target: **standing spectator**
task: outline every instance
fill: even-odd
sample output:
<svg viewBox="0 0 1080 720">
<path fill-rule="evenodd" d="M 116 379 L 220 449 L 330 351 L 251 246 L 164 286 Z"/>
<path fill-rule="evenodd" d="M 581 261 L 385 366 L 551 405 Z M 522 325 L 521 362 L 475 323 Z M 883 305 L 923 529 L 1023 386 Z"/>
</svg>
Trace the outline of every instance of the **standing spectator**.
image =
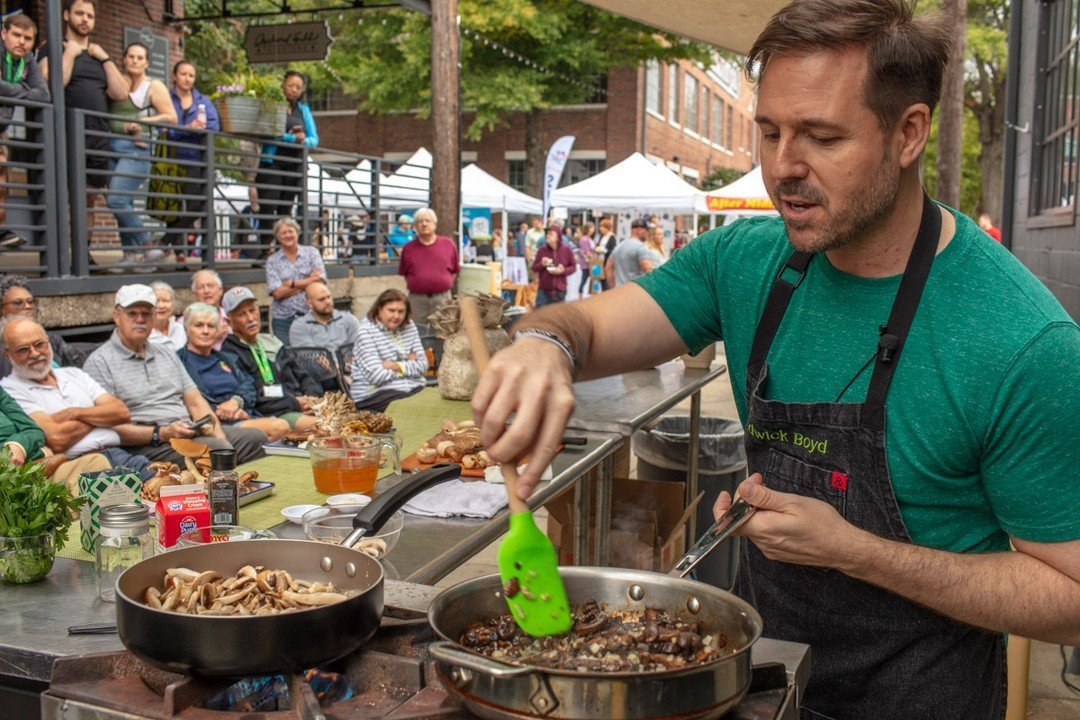
<svg viewBox="0 0 1080 720">
<path fill-rule="evenodd" d="M 265 266 L 267 290 L 271 297 L 271 326 L 273 334 L 284 343 L 288 343 L 290 327 L 296 318 L 305 314 L 307 310 L 305 298 L 302 294 L 310 284 L 326 281 L 326 270 L 320 253 L 313 246 L 299 246 L 300 226 L 291 218 L 282 218 L 275 223 L 273 230 L 279 249 L 268 258 Z"/>
<path fill-rule="evenodd" d="M 981 213 L 978 217 L 977 225 L 992 238 L 999 243 L 1002 242 L 1002 235 L 1000 229 L 994 225 L 991 216 L 987 213 Z"/>
<path fill-rule="evenodd" d="M 128 92 L 128 86 L 118 65 L 98 44 L 89 40 L 95 26 L 95 0 L 64 0 L 62 15 L 66 27 L 63 41 L 62 76 L 65 89 L 65 106 L 69 109 L 80 109 L 104 114 L 109 112 L 109 100 L 123 100 Z M 88 228 L 93 226 L 93 211 L 99 191 L 108 186 L 108 178 L 102 173 L 108 168 L 108 158 L 104 155 L 108 149 L 108 121 L 105 117 L 87 116 L 85 120 L 86 135 L 84 142 L 86 148 Z M 41 61 L 42 72 L 47 81 L 49 76 L 48 57 Z"/>
<path fill-rule="evenodd" d="M 273 442 L 289 431 L 289 423 L 279 418 L 258 416 L 256 405 L 257 395 L 253 377 L 231 362 L 228 356 L 213 349 L 217 331 L 218 308 L 201 302 L 190 304 L 184 314 L 185 331 L 188 337 L 188 344 L 176 353 L 205 401 L 211 406 L 216 417 L 227 426 L 261 430 Z"/>
<path fill-rule="evenodd" d="M 17 276 L 9 276 L 0 283 L 0 315 L 4 321 L 14 317 L 22 316 L 37 320 L 37 303 L 25 280 Z M 61 335 L 54 333 L 48 333 L 54 361 L 64 365 L 72 364 L 73 359 Z M 8 376 L 12 370 L 11 364 L 5 357 L 0 359 L 0 378 Z"/>
<path fill-rule="evenodd" d="M 414 214 L 417 237 L 402 248 L 398 271 L 406 280 L 412 312 L 422 322 L 426 323 L 429 316 L 451 297 L 451 291 L 460 268 L 457 246 L 449 237 L 436 235 L 437 216 L 431 208 L 423 208 Z"/>
<path fill-rule="evenodd" d="M 188 343 L 182 322 L 178 322 L 174 314 L 176 303 L 174 289 L 162 281 L 156 281 L 149 284 L 157 299 L 156 311 L 153 322 L 153 329 L 148 339 L 149 343 L 165 346 L 174 351 L 180 350 Z"/>
<path fill-rule="evenodd" d="M 262 326 L 260 309 L 253 293 L 247 287 L 237 286 L 226 292 L 221 303 L 228 314 L 233 331 L 223 344 L 222 353 L 228 357 L 231 365 L 240 368 L 254 379 L 256 396 L 255 407 L 260 415 L 280 417 L 289 423 L 291 429 L 303 431 L 314 427 L 315 419 L 310 413 L 310 406 L 322 393 L 322 388 L 318 381 L 289 367 L 279 368 L 275 363 L 277 353 L 283 346 L 280 340 L 270 334 L 260 332 Z"/>
<path fill-rule="evenodd" d="M 224 292 L 222 280 L 216 271 L 208 269 L 204 269 L 195 273 L 192 277 L 191 289 L 197 302 L 203 303 L 219 308 L 219 325 L 218 336 L 214 344 L 214 350 L 220 350 L 222 343 L 231 331 L 224 309 L 219 306 Z"/>
<path fill-rule="evenodd" d="M 300 100 L 305 90 L 305 80 L 298 71 L 287 71 L 283 80 L 282 89 L 289 108 L 282 136 L 277 138 L 278 143 L 266 143 L 262 145 L 261 168 L 256 180 L 260 209 L 262 215 L 275 215 L 280 218 L 291 216 L 293 203 L 301 188 L 306 170 L 303 163 L 303 147 L 318 147 L 319 140 L 315 121 L 308 104 Z M 266 185 L 284 186 L 280 189 L 265 187 Z"/>
<path fill-rule="evenodd" d="M 610 217 L 603 217 L 599 222 L 600 236 L 596 244 L 596 250 L 597 254 L 604 258 L 608 257 L 614 250 L 618 243 L 617 237 L 612 230 L 614 226 L 613 221 Z"/>
<path fill-rule="evenodd" d="M 623 241 L 609 254 L 605 264 L 605 277 L 610 287 L 618 287 L 652 271 L 655 265 L 645 245 L 644 241 L 647 236 L 648 228 L 645 220 L 636 219 L 631 222 L 631 237 Z"/>
<path fill-rule="evenodd" d="M 519 224 L 517 231 L 513 234 L 513 238 L 507 249 L 507 254 L 510 256 L 525 257 L 525 247 L 527 242 L 526 237 L 529 227 L 528 223 L 524 222 Z"/>
<path fill-rule="evenodd" d="M 585 290 L 589 283 L 592 259 L 595 253 L 594 234 L 594 226 L 590 223 L 588 223 L 578 242 L 578 246 L 576 257 L 581 274 L 578 290 L 579 297 L 584 297 Z"/>
<path fill-rule="evenodd" d="M 31 54 L 36 41 L 37 29 L 33 21 L 23 13 L 16 13 L 6 18 L 0 31 L 3 42 L 3 55 L 0 61 L 0 97 L 37 102 L 48 102 L 50 98 L 46 82 Z M 4 104 L 0 108 L 0 247 L 18 246 L 25 242 L 23 238 L 3 228 L 6 221 L 8 169 L 5 163 L 24 154 L 15 149 L 9 152 L 7 144 L 9 122 L 13 117 L 17 106 Z"/>
<path fill-rule="evenodd" d="M 411 319 L 411 312 L 408 298 L 399 290 L 389 289 L 380 294 L 360 324 L 359 337 L 354 347 L 350 394 L 358 408 L 382 412 L 392 400 L 415 394 L 425 387 L 428 362 L 416 325 Z"/>
<path fill-rule="evenodd" d="M 658 226 L 653 226 L 648 229 L 648 233 L 645 245 L 654 270 L 666 261 L 667 257 L 664 240 L 664 231 L 662 227 Z"/>
<path fill-rule="evenodd" d="M 525 240 L 526 248 L 533 249 L 539 246 L 543 241 L 545 237 L 545 233 L 542 219 L 537 216 L 532 219 L 532 227 L 525 233 Z"/>
<path fill-rule="evenodd" d="M 107 205 L 113 211 L 119 229 L 123 256 L 122 264 L 129 265 L 139 260 L 136 250 L 147 244 L 149 237 L 142 220 L 134 208 L 135 195 L 146 181 L 150 173 L 152 128 L 146 127 L 142 122 L 176 123 L 177 115 L 170 101 L 168 89 L 161 81 L 147 76 L 149 49 L 141 43 L 132 43 L 125 49 L 123 58 L 124 76 L 127 92 L 123 99 L 110 102 L 110 113 L 123 118 L 109 121 L 111 131 L 125 137 L 110 137 L 109 151 L 122 156 L 109 159 L 111 175 L 108 186 Z M 146 261 L 156 261 L 164 255 L 160 250 L 146 252 Z"/>
<path fill-rule="evenodd" d="M 416 233 L 413 229 L 413 217 L 407 214 L 401 214 L 397 220 L 397 224 L 390 232 L 387 237 L 388 243 L 387 251 L 388 257 L 394 257 L 396 253 L 399 253 L 401 248 L 416 237 Z"/>
<path fill-rule="evenodd" d="M 185 145 L 172 148 L 184 177 L 177 177 L 181 184 L 182 193 L 190 198 L 180 198 L 182 215 L 178 215 L 168 222 L 164 244 L 183 248 L 187 245 L 188 229 L 201 224 L 201 218 L 196 216 L 205 211 L 204 188 L 205 170 L 197 164 L 204 160 L 208 136 L 201 131 L 217 131 L 221 129 L 219 115 L 211 100 L 195 88 L 197 69 L 190 60 L 181 60 L 174 65 L 172 73 L 173 81 L 170 97 L 180 127 L 168 131 L 168 139 Z M 176 260 L 183 263 L 185 257 L 183 250 L 177 250 Z M 197 247 L 204 247 L 206 242 L 196 242 Z"/>
<path fill-rule="evenodd" d="M 333 353 L 343 346 L 352 347 L 356 341 L 359 329 L 359 320 L 351 313 L 345 313 L 334 308 L 334 298 L 328 286 L 320 281 L 309 284 L 305 291 L 306 302 L 309 310 L 306 314 L 296 319 L 289 330 L 289 344 L 293 347 L 316 347 L 326 349 Z"/>
<path fill-rule="evenodd" d="M 538 250 L 532 266 L 533 271 L 538 273 L 539 288 L 537 294 L 535 306 L 538 308 L 544 305 L 565 301 L 567 289 L 567 275 L 571 274 L 577 267 L 572 249 L 563 242 L 559 228 L 552 226 L 546 232 L 545 245 Z"/>
<path fill-rule="evenodd" d="M 4 355 L 14 367 L 14 372 L 0 382 L 4 389 L 44 431 L 48 449 L 71 460 L 92 453 L 102 453 L 111 465 L 133 468 L 146 479 L 155 473 L 146 469 L 150 461 L 143 456 L 133 455 L 119 447 L 120 437 L 112 427 L 130 421 L 130 412 L 123 402 L 107 393 L 83 370 L 73 367 L 54 368 L 51 348 L 44 329 L 31 318 L 19 317 L 5 323 L 3 334 Z"/>
</svg>

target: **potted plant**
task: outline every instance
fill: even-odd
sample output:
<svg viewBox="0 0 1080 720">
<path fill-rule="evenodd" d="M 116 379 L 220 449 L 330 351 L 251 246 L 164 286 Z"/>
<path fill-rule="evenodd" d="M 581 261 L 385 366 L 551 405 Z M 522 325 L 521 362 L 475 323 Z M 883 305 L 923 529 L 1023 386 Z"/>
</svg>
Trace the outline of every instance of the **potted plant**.
<svg viewBox="0 0 1080 720">
<path fill-rule="evenodd" d="M 288 109 L 283 94 L 279 78 L 247 70 L 229 75 L 223 84 L 218 84 L 211 98 L 217 101 L 222 128 L 225 132 L 276 137 L 283 133 Z"/>
<path fill-rule="evenodd" d="M 65 484 L 54 482 L 46 477 L 44 464 L 36 462 L 28 462 L 20 466 L 12 464 L 7 454 L 0 456 L 0 579 L 12 583 L 27 583 L 42 579 L 51 570 L 56 552 L 64 544 L 76 510 L 82 505 L 83 499 L 74 497 Z"/>
</svg>

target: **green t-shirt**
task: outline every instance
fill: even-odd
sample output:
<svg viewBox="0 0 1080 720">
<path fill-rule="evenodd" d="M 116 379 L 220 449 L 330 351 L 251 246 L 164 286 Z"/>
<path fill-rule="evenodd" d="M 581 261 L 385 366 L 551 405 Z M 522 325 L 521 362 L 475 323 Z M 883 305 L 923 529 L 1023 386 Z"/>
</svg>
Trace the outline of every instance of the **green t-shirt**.
<svg viewBox="0 0 1080 720">
<path fill-rule="evenodd" d="M 887 397 L 886 441 L 889 470 L 904 521 L 915 543 L 955 552 L 1007 550 L 1009 535 L 1034 542 L 1062 542 L 1080 537 L 1080 330 L 1048 290 L 1002 246 L 989 238 L 970 219 L 956 213 L 957 233 L 935 261 Z M 774 277 L 792 251 L 779 218 L 747 219 L 707 233 L 676 252 L 666 264 L 636 281 L 657 301 L 685 343 L 695 352 L 714 340 L 723 339 L 740 420 L 747 424 L 746 376 L 750 347 Z M 821 253 L 812 259 L 802 283 L 795 291 L 768 357 L 770 373 L 766 397 L 792 403 L 865 401 L 880 326 L 885 324 L 901 278 L 866 279 L 840 272 Z M 811 461 L 828 468 L 827 455 Z"/>
</svg>

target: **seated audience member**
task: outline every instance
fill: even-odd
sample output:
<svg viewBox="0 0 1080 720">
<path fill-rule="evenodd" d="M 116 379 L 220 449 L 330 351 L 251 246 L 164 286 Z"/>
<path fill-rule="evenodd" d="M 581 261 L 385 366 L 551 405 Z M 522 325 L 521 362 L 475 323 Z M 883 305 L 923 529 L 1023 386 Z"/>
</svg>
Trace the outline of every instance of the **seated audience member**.
<svg viewBox="0 0 1080 720">
<path fill-rule="evenodd" d="M 183 325 L 174 315 L 176 302 L 175 293 L 172 287 L 161 281 L 149 283 L 157 299 L 157 304 L 151 333 L 148 342 L 164 346 L 176 351 L 186 346 L 187 340 Z"/>
<path fill-rule="evenodd" d="M 231 363 L 226 355 L 212 348 L 217 336 L 218 308 L 204 303 L 192 303 L 185 311 L 184 316 L 188 345 L 177 353 L 203 397 L 213 407 L 215 415 L 224 423 L 262 430 L 273 442 L 289 431 L 289 423 L 277 417 L 257 417 L 255 383 L 253 377 Z"/>
<path fill-rule="evenodd" d="M 124 403 L 105 392 L 97 382 L 81 369 L 73 367 L 54 368 L 52 364 L 52 350 L 44 329 L 31 318 L 17 317 L 5 322 L 3 332 L 4 355 L 13 365 L 13 373 L 0 381 L 0 385 L 44 431 L 47 446 L 53 453 L 73 459 L 95 452 L 103 454 L 112 466 L 135 469 L 145 479 L 154 473 L 147 470 L 149 460 L 143 456 L 132 455 L 119 447 L 120 437 L 112 427 L 130 421 L 130 413 Z"/>
<path fill-rule="evenodd" d="M 204 303 L 218 308 L 219 312 L 219 325 L 218 336 L 214 344 L 214 349 L 219 351 L 225 338 L 232 332 L 224 312 L 220 305 L 224 290 L 221 278 L 216 271 L 203 269 L 193 274 L 191 288 L 196 302 Z"/>
<path fill-rule="evenodd" d="M 36 300 L 23 279 L 16 276 L 11 276 L 0 282 L 0 314 L 4 320 L 17 316 L 24 316 L 37 320 L 37 307 Z M 48 337 L 52 348 L 54 362 L 57 366 L 71 364 L 66 347 L 66 343 L 60 335 L 49 332 Z M 12 369 L 11 363 L 5 358 L 0 358 L 0 378 L 5 377 L 11 373 Z"/>
<path fill-rule="evenodd" d="M 157 300 L 153 291 L 144 284 L 122 286 L 116 293 L 113 314 L 116 329 L 110 338 L 87 359 L 84 368 L 107 392 L 123 401 L 131 411 L 132 423 L 115 426 L 125 449 L 134 454 L 144 455 L 153 460 L 164 460 L 182 463 L 182 458 L 167 442 L 174 438 L 189 438 L 213 448 L 236 448 L 238 464 L 263 456 L 262 446 L 268 437 L 260 430 L 233 425 L 222 426 L 175 353 L 148 343 Z M 210 416 L 209 435 L 197 434 L 192 423 Z"/>
<path fill-rule="evenodd" d="M 334 353 L 342 346 L 353 346 L 358 336 L 360 323 L 354 315 L 334 309 L 334 299 L 328 287 L 323 282 L 315 282 L 306 288 L 306 300 L 309 311 L 294 321 L 289 330 L 289 346 L 294 347 L 311 347 L 324 348 Z"/>
<path fill-rule="evenodd" d="M 416 325 L 410 318 L 411 312 L 407 296 L 399 290 L 389 289 L 380 294 L 361 323 L 359 337 L 355 345 L 351 377 L 351 396 L 358 408 L 383 412 L 392 400 L 413 395 L 425 387 L 428 362 Z"/>
<path fill-rule="evenodd" d="M 245 372 L 253 378 L 255 387 L 255 408 L 259 415 L 279 417 L 288 422 L 292 429 L 305 431 L 314 428 L 315 418 L 308 413 L 311 403 L 321 395 L 322 389 L 319 383 L 307 376 L 301 376 L 290 370 L 279 370 L 275 365 L 277 353 L 284 344 L 271 334 L 260 332 L 262 324 L 260 309 L 254 294 L 247 287 L 237 286 L 224 293 L 221 305 L 228 315 L 233 333 L 226 338 L 221 351 L 228 358 L 231 365 Z"/>
</svg>

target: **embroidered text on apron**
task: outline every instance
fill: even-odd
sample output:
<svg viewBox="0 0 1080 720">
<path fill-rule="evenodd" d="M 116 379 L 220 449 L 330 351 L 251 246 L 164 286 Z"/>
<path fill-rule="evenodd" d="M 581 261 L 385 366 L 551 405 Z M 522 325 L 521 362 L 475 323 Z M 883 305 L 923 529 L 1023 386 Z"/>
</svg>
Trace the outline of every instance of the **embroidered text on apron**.
<svg viewBox="0 0 1080 720">
<path fill-rule="evenodd" d="M 1001 635 L 947 618 L 885 590 L 831 570 L 770 561 L 750 542 L 743 540 L 735 591 L 761 611 L 767 636 L 811 644 L 811 678 L 802 705 L 804 718 L 835 718 L 839 720 L 998 720 L 1004 717 L 1006 688 L 1004 641 Z M 831 504 L 849 523 L 888 540 L 911 543 L 890 483 L 885 444 L 885 398 L 936 252 L 941 224 L 939 207 L 924 196 L 922 222 L 879 345 L 865 403 L 787 403 L 766 399 L 767 355 L 790 299 L 812 256 L 801 252 L 793 253 L 773 284 L 753 342 L 747 373 L 748 421 L 755 431 L 745 436 L 749 471 L 760 472 L 771 489 L 812 497 Z M 811 460 L 807 450 L 794 442 L 796 433 L 828 449 Z"/>
</svg>

